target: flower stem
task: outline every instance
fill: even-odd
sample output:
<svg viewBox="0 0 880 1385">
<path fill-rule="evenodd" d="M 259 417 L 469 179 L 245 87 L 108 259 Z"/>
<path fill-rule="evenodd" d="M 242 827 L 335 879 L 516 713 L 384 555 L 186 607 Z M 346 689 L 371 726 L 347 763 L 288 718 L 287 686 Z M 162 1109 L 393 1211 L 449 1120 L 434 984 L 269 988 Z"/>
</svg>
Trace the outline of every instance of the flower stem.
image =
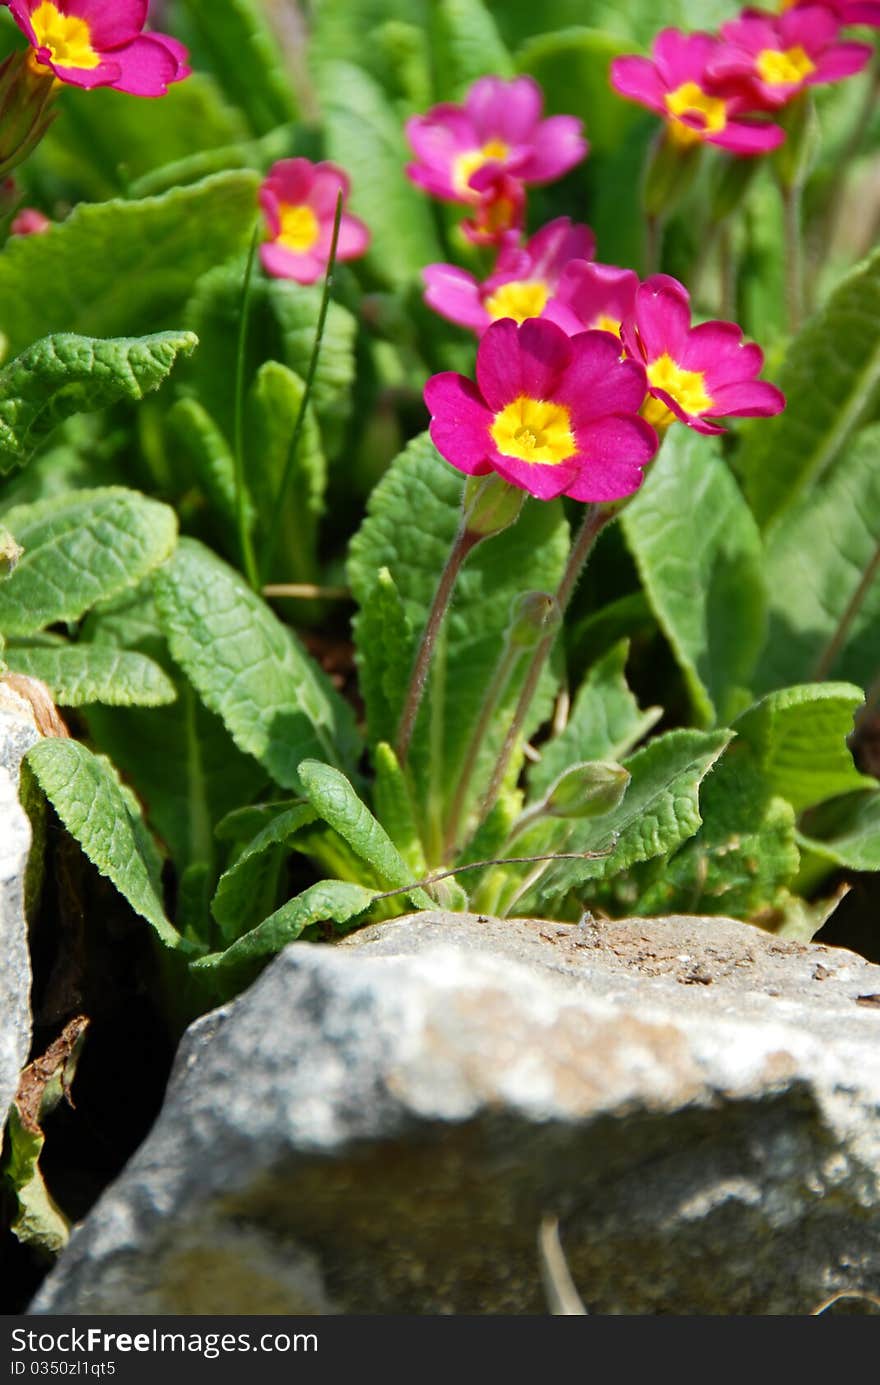
<svg viewBox="0 0 880 1385">
<path fill-rule="evenodd" d="M 245 366 L 254 262 L 260 227 L 255 227 L 251 242 L 243 281 L 237 351 L 234 408 L 234 467 L 236 520 L 241 556 L 248 582 L 255 591 L 260 587 L 259 576 L 247 515 L 244 469 L 243 408 Z"/>
<path fill-rule="evenodd" d="M 880 544 L 878 544 L 866 568 L 858 585 L 840 619 L 832 637 L 816 664 L 812 677 L 813 681 L 825 681 L 845 643 L 855 619 L 880 570 Z"/>
<path fill-rule="evenodd" d="M 735 320 L 737 311 L 737 266 L 733 236 L 733 229 L 728 221 L 721 225 L 719 236 L 720 304 L 721 317 L 726 320 Z"/>
<path fill-rule="evenodd" d="M 786 294 L 789 328 L 793 335 L 799 331 L 803 318 L 804 290 L 804 264 L 802 234 L 802 213 L 803 189 L 799 182 L 790 185 L 780 184 L 784 216 L 784 235 L 786 262 Z"/>
<path fill-rule="evenodd" d="M 645 223 L 646 227 L 645 236 L 645 276 L 650 276 L 659 272 L 661 260 L 663 227 L 661 217 L 655 214 L 647 214 Z"/>
<path fill-rule="evenodd" d="M 454 856 L 458 833 L 479 752 L 489 729 L 499 702 L 505 691 L 517 662 L 523 651 L 512 644 L 508 643 L 502 653 L 484 697 L 478 718 L 463 759 L 463 765 L 449 813 L 444 842 L 444 860 L 450 860 Z"/>
<path fill-rule="evenodd" d="M 537 646 L 532 657 L 514 714 L 480 811 L 480 822 L 484 821 L 499 797 L 510 761 L 538 687 L 539 681 L 556 639 L 558 628 L 554 628 Z M 556 596 L 559 613 L 564 616 L 580 577 L 597 538 L 614 513 L 592 505 L 587 511 L 583 523 L 572 547 Z"/>
<path fill-rule="evenodd" d="M 306 415 L 314 384 L 328 312 L 338 247 L 343 205 L 343 194 L 341 189 L 337 197 L 329 255 L 316 327 L 316 331 L 302 396 L 296 418 L 284 469 L 274 503 L 272 526 L 265 550 L 263 570 L 266 577 L 270 576 L 280 536 L 284 505 L 306 419 Z"/>
<path fill-rule="evenodd" d="M 433 652 L 451 597 L 458 574 L 465 559 L 481 537 L 468 529 L 466 516 L 463 515 L 455 539 L 440 577 L 416 657 L 398 727 L 395 750 L 401 768 L 405 765 L 415 725 L 425 688 Z"/>
</svg>

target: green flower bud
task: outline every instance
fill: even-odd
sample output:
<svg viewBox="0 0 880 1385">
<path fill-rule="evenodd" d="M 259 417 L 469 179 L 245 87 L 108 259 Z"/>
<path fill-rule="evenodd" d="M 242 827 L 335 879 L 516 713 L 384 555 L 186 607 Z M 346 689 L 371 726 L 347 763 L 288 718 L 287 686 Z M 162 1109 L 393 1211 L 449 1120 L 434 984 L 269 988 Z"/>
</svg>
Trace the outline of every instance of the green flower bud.
<svg viewBox="0 0 880 1385">
<path fill-rule="evenodd" d="M 546 635 L 560 626 L 562 618 L 558 603 L 552 594 L 538 591 L 530 591 L 517 596 L 512 603 L 507 638 L 509 645 L 523 650 L 534 649 Z"/>
<path fill-rule="evenodd" d="M 13 54 L 0 64 L 0 178 L 4 178 L 26 159 L 43 137 L 56 114 L 51 108 L 57 82 L 50 70 L 42 69 L 31 61 L 32 54 L 30 50 Z"/>
<path fill-rule="evenodd" d="M 544 806 L 545 815 L 564 818 L 590 818 L 604 816 L 618 807 L 626 792 L 631 776 L 623 766 L 613 761 L 594 761 L 576 765 L 562 774 L 548 792 Z"/>
<path fill-rule="evenodd" d="M 701 161 L 702 143 L 683 145 L 670 138 L 663 129 L 651 147 L 644 176 L 642 195 L 644 212 L 650 218 L 662 218 L 672 211 L 684 196 L 696 175 Z"/>
<path fill-rule="evenodd" d="M 463 506 L 467 533 L 478 539 L 490 537 L 502 532 L 512 525 L 519 517 L 525 498 L 525 492 L 510 485 L 499 476 L 494 474 L 487 476 L 469 477 L 464 489 Z"/>
</svg>

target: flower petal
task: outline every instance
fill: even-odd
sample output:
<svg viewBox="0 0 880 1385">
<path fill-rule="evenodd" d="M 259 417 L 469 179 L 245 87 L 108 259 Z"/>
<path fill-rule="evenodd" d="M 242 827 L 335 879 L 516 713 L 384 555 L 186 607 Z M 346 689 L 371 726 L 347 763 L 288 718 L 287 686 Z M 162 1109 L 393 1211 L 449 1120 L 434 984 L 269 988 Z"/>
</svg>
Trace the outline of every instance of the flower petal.
<svg viewBox="0 0 880 1385">
<path fill-rule="evenodd" d="M 112 57 L 120 69 L 118 78 L 112 83 L 114 89 L 143 97 L 159 97 L 167 94 L 169 85 L 179 79 L 179 64 L 177 59 L 163 43 L 148 35 L 143 35 L 125 46 L 113 50 Z"/>
<path fill-rule="evenodd" d="M 620 95 L 637 102 L 656 112 L 666 114 L 665 99 L 666 87 L 655 64 L 647 58 L 638 56 L 615 57 L 611 65 L 611 81 L 614 88 Z"/>
<path fill-rule="evenodd" d="M 576 117 L 560 115 L 551 117 L 541 123 L 530 142 L 528 155 L 516 168 L 517 175 L 527 182 L 541 184 L 555 180 L 574 167 L 587 156 L 589 145 L 582 133 L 582 122 Z"/>
<path fill-rule="evenodd" d="M 517 145 L 530 142 L 535 128 L 540 119 L 543 105 L 543 93 L 532 77 L 522 76 L 509 81 L 493 76 L 479 78 L 471 87 L 465 101 L 465 110 L 477 133 L 480 146 L 495 137 L 510 145 Z"/>
<path fill-rule="evenodd" d="M 490 318 L 480 299 L 479 286 L 474 276 L 455 266 L 447 264 L 432 264 L 423 269 L 423 275 L 426 285 L 425 300 L 429 307 L 449 320 L 469 329 L 481 332 L 489 325 Z"/>
<path fill-rule="evenodd" d="M 690 296 L 682 284 L 670 276 L 659 274 L 648 278 L 637 290 L 635 316 L 642 346 L 649 362 L 667 352 L 676 360 L 684 346 L 690 326 Z"/>
<path fill-rule="evenodd" d="M 325 268 L 325 263 L 312 254 L 297 254 L 277 242 L 264 242 L 260 247 L 261 262 L 266 272 L 273 277 L 292 279 L 302 284 L 313 284 L 320 278 Z"/>
<path fill-rule="evenodd" d="M 742 120 L 729 119 L 723 131 L 706 137 L 706 142 L 727 149 L 736 154 L 744 156 L 756 156 L 770 152 L 778 147 L 785 140 L 785 134 L 781 127 L 771 124 L 750 123 Z"/>
<path fill-rule="evenodd" d="M 551 465 L 525 462 L 499 453 L 495 450 L 492 456 L 492 468 L 506 480 L 516 487 L 527 491 L 536 498 L 543 500 L 552 500 L 565 493 L 577 476 L 577 464 L 568 462 Z"/>
<path fill-rule="evenodd" d="M 432 416 L 430 431 L 431 438 L 441 455 L 457 469 L 469 475 L 485 475 L 492 470 L 489 459 L 494 449 L 489 431 L 493 416 L 486 407 L 475 384 L 465 377 L 453 372 L 445 372 L 428 379 L 424 393 L 425 402 Z"/>
<path fill-rule="evenodd" d="M 733 415 L 743 417 L 769 417 L 780 413 L 786 406 L 785 395 L 776 387 L 768 382 L 756 380 L 749 380 L 723 385 L 713 391 L 713 405 L 710 411 L 712 417 Z"/>
<path fill-rule="evenodd" d="M 101 52 L 128 44 L 141 34 L 147 19 L 149 0 L 99 0 L 65 0 L 60 4 L 55 0 L 56 5 L 66 14 L 82 18 L 89 25 L 92 47 Z M 37 7 L 32 4 L 31 13 Z"/>
<path fill-rule="evenodd" d="M 622 413 L 637 413 L 643 402 L 647 391 L 646 375 L 642 365 L 631 360 L 621 361 L 621 346 L 619 340 L 608 332 L 591 330 L 571 338 L 571 359 L 557 387 L 556 397 L 569 408 L 578 429 L 589 425 L 607 415 Z"/>
</svg>

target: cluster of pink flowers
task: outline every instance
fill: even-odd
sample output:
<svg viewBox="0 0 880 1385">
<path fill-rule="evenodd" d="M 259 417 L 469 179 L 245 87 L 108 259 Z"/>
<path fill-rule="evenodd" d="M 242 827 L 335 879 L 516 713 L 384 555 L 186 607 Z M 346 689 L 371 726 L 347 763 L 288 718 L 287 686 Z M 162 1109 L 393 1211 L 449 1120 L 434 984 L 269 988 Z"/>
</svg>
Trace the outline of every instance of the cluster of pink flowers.
<svg viewBox="0 0 880 1385">
<path fill-rule="evenodd" d="M 702 32 L 687 34 L 670 27 L 656 36 L 650 58 L 629 55 L 613 61 L 610 78 L 617 92 L 663 117 L 669 141 L 685 149 L 703 143 L 722 147 L 734 155 L 748 157 L 768 153 L 782 143 L 786 132 L 769 118 L 809 88 L 841 80 L 862 71 L 874 51 L 868 44 L 843 40 L 840 32 L 845 25 L 859 23 L 880 26 L 880 3 L 851 3 L 847 0 L 802 0 L 782 5 L 780 14 L 750 8 L 722 26 L 718 35 Z"/>
</svg>

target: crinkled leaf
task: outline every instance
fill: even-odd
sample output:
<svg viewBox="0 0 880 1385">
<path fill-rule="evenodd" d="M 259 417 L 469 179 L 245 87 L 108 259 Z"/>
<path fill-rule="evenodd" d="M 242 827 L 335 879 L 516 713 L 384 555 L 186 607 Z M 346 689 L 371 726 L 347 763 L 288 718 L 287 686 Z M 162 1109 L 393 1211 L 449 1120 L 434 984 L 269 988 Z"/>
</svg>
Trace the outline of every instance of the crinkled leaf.
<svg viewBox="0 0 880 1385">
<path fill-rule="evenodd" d="M 165 915 L 157 884 L 143 846 L 144 829 L 131 795 L 124 793 L 109 762 L 93 753 L 81 743 L 72 740 L 47 738 L 40 741 L 28 752 L 28 764 L 61 821 L 102 875 L 110 879 L 134 910 L 151 924 L 161 941 L 168 947 L 182 949 L 188 947 Z"/>
<path fill-rule="evenodd" d="M 352 64 L 333 62 L 318 69 L 318 84 L 323 110 L 328 157 L 353 171 L 351 209 L 370 227 L 371 239 L 368 261 L 371 271 L 382 282 L 391 286 L 405 286 L 417 281 L 425 265 L 442 258 L 434 229 L 428 199 L 407 178 L 404 169 L 410 155 L 399 118 L 380 87 L 364 70 Z"/>
<path fill-rule="evenodd" d="M 169 507 L 119 486 L 78 491 L 11 510 L 3 517 L 25 552 L 11 577 L 0 586 L 0 628 L 8 635 L 29 635 L 55 622 L 76 620 L 97 602 L 110 599 L 137 583 L 169 556 L 176 540 L 176 517 Z"/>
<path fill-rule="evenodd" d="M 391 746 L 381 741 L 373 751 L 375 772 L 374 793 L 374 805 L 377 818 L 388 834 L 415 878 L 425 876 L 428 872 L 421 841 L 419 835 L 408 783 Z"/>
<path fill-rule="evenodd" d="M 812 317 L 791 347 L 778 381 L 787 396 L 787 408 L 781 416 L 753 427 L 738 460 L 746 479 L 746 491 L 759 524 L 765 529 L 820 479 L 835 462 L 859 427 L 874 416 L 880 397 L 880 249 L 844 279 L 821 310 Z"/>
<path fill-rule="evenodd" d="M 198 341 L 190 332 L 166 332 L 140 338 L 97 339 L 64 333 L 44 338 L 0 370 L 0 473 L 26 463 L 37 449 L 63 420 L 78 412 L 93 412 L 121 400 L 138 401 L 165 381 L 179 355 L 190 355 Z"/>
<path fill-rule="evenodd" d="M 175 702 L 176 688 L 159 664 L 144 655 L 85 643 L 69 646 L 45 647 L 16 645 L 8 650 L 8 664 L 12 671 L 37 678 L 47 685 L 55 702 L 62 706 L 73 707 L 96 703 L 112 706 L 155 707 Z"/>
<path fill-rule="evenodd" d="M 187 300 L 198 277 L 246 246 L 255 222 L 258 175 L 239 170 L 211 177 L 200 183 L 141 201 L 120 200 L 77 206 L 68 219 L 43 235 L 10 238 L 0 254 L 0 328 L 8 336 L 10 353 L 16 354 L 49 332 L 68 331 L 101 337 L 159 329 Z"/>
<path fill-rule="evenodd" d="M 303 759 L 316 755 L 341 765 L 354 766 L 360 747 L 352 712 L 320 669 L 304 651 L 295 636 L 247 586 L 241 576 L 196 541 L 182 540 L 172 561 L 156 574 L 156 596 L 162 624 L 171 652 L 210 709 L 221 717 L 239 748 L 254 757 L 282 788 L 299 788 L 297 769 Z"/>
<path fill-rule="evenodd" d="M 395 736 L 414 656 L 413 632 L 390 572 L 384 566 L 378 573 L 375 582 L 353 624 L 360 691 L 366 707 L 368 735 L 372 746 L 384 741 L 391 743 Z"/>
<path fill-rule="evenodd" d="M 412 873 L 385 830 L 358 796 L 346 776 L 330 766 L 316 761 L 304 761 L 299 768 L 299 776 L 306 796 L 318 815 L 344 839 L 361 859 L 370 866 L 385 889 L 400 889 L 412 881 Z M 411 889 L 407 893 L 415 908 L 430 909 L 435 905 L 422 889 Z"/>
<path fill-rule="evenodd" d="M 563 732 L 542 747 L 540 761 L 529 770 L 528 779 L 531 797 L 539 798 L 560 774 L 576 763 L 594 760 L 619 760 L 629 753 L 656 723 L 662 714 L 662 708 L 650 708 L 642 712 L 627 683 L 624 672 L 629 652 L 629 641 L 622 641 L 609 651 L 590 671 L 575 699 L 568 722 Z"/>
<path fill-rule="evenodd" d="M 182 398 L 173 405 L 167 416 L 167 425 L 173 436 L 182 446 L 191 461 L 197 482 L 212 508 L 221 516 L 231 531 L 236 532 L 237 518 L 235 480 L 235 463 L 230 446 L 223 434 L 200 403 L 196 399 Z M 252 523 L 253 509 L 248 498 L 246 513 Z"/>
<path fill-rule="evenodd" d="M 326 880 L 312 886 L 294 899 L 283 905 L 254 929 L 222 952 L 213 953 L 194 962 L 193 969 L 201 973 L 258 961 L 275 954 L 299 937 L 305 928 L 313 924 L 327 921 L 342 925 L 348 924 L 369 908 L 375 896 L 375 892 L 357 884 L 336 880 Z"/>
<path fill-rule="evenodd" d="M 267 888 L 274 891 L 282 848 L 301 828 L 315 821 L 316 813 L 310 806 L 300 804 L 277 814 L 245 847 L 234 863 L 220 878 L 212 903 L 212 911 L 224 939 L 229 943 L 253 926 L 255 912 L 257 920 L 265 916 L 266 908 L 261 908 Z"/>
<path fill-rule="evenodd" d="M 769 791 L 787 799 L 798 812 L 831 797 L 875 785 L 875 781 L 861 774 L 855 769 L 846 739 L 852 734 L 854 713 L 864 701 L 862 690 L 840 682 L 797 686 L 768 694 L 733 723 L 737 736 L 751 748 Z"/>
<path fill-rule="evenodd" d="M 259 0 L 224 0 L 219 6 L 216 0 L 183 0 L 185 13 L 193 29 L 197 52 L 206 59 L 233 104 L 245 113 L 254 131 L 261 134 L 296 118 L 297 110 L 291 78 L 288 73 L 283 49 Z"/>
<path fill-rule="evenodd" d="M 677 426 L 670 431 L 641 491 L 621 515 L 623 530 L 655 614 L 685 675 L 698 721 L 706 726 L 735 714 L 742 704 L 743 692 L 764 638 L 766 601 L 760 537 L 752 517 L 732 475 L 710 440 Z"/>
<path fill-rule="evenodd" d="M 869 578 L 880 544 L 880 428 L 865 430 L 831 472 L 808 489 L 780 519 L 767 537 L 767 570 L 770 604 L 768 640 L 757 668 L 756 680 L 760 690 L 801 682 L 813 677 L 864 581 L 868 582 L 839 650 L 828 672 L 868 687 L 877 672 L 876 650 L 880 647 L 880 581 Z"/>
</svg>

